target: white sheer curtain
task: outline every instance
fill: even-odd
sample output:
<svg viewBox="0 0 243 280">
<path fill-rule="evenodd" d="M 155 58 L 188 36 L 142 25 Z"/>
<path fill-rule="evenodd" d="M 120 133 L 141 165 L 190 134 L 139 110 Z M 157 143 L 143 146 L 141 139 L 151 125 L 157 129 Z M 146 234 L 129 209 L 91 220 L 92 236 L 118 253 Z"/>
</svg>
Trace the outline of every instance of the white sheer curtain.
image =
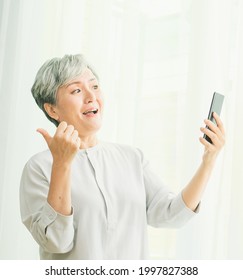
<svg viewBox="0 0 243 280">
<path fill-rule="evenodd" d="M 222 116 L 227 132 L 227 143 L 219 158 L 215 169 L 202 202 L 200 214 L 180 230 L 148 228 L 152 259 L 243 259 L 243 207 L 241 201 L 243 190 L 242 160 L 243 156 L 242 110 L 243 100 L 241 92 L 243 88 L 243 20 L 241 16 L 243 12 L 243 3 L 239 0 L 194 0 L 102 0 L 38 0 L 1 0 L 0 5 L 0 110 L 1 133 L 0 184 L 0 259 L 38 259 L 38 248 L 20 221 L 18 195 L 19 182 L 23 166 L 30 156 L 46 148 L 45 143 L 35 131 L 39 127 L 44 127 L 53 133 L 54 129 L 34 103 L 30 90 L 37 70 L 46 59 L 68 53 L 84 53 L 98 71 L 106 99 L 106 109 L 103 128 L 100 133 L 101 139 L 134 145 L 142 149 L 149 160 L 153 168 L 172 189 L 177 192 L 187 183 L 200 162 L 203 150 L 198 140 L 200 133 L 199 128 L 207 114 L 213 91 L 218 91 L 226 96 Z"/>
</svg>

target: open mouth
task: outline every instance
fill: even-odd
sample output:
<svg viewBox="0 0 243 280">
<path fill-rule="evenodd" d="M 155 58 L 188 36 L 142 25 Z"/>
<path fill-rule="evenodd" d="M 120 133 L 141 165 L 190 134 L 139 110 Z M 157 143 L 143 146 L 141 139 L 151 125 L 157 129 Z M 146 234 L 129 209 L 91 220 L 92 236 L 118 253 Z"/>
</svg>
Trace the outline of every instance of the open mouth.
<svg viewBox="0 0 243 280">
<path fill-rule="evenodd" d="M 93 114 L 97 114 L 98 110 L 99 109 L 91 109 L 93 110 L 88 110 L 83 113 L 84 115 Z"/>
</svg>

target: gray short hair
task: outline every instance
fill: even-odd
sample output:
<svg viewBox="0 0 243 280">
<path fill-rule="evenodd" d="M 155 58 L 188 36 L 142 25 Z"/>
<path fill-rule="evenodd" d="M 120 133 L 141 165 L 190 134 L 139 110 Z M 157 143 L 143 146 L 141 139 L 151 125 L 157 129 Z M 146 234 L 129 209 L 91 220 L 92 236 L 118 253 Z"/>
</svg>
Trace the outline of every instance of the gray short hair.
<svg viewBox="0 0 243 280">
<path fill-rule="evenodd" d="M 59 125 L 58 121 L 50 117 L 44 108 L 44 104 L 47 103 L 54 105 L 56 105 L 56 96 L 58 88 L 64 85 L 81 74 L 85 68 L 89 68 L 98 80 L 97 76 L 85 59 L 83 55 L 79 54 L 75 55 L 66 55 L 61 58 L 54 58 L 47 61 L 43 64 L 37 73 L 34 84 L 31 89 L 32 94 L 37 104 L 40 108 L 45 114 L 47 118 L 57 126 Z"/>
</svg>

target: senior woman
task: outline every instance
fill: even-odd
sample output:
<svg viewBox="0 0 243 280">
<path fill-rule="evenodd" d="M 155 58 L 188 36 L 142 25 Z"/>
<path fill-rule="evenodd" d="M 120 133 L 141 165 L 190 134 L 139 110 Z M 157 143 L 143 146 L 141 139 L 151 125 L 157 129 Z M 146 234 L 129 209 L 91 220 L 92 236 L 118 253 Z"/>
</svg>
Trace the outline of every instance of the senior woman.
<svg viewBox="0 0 243 280">
<path fill-rule="evenodd" d="M 82 55 L 66 55 L 61 58 L 55 58 L 48 61 L 38 71 L 32 90 L 33 97 L 48 119 L 57 126 L 54 136 L 50 136 L 48 132 L 43 129 L 37 131 L 44 137 L 49 149 L 33 156 L 25 165 L 21 179 L 20 196 L 21 217 L 23 222 L 39 245 L 41 259 L 145 259 L 149 257 L 148 251 L 147 228 L 148 224 L 155 227 L 171 227 L 183 225 L 198 212 L 199 204 L 217 156 L 224 143 L 224 129 L 220 118 L 215 114 L 217 126 L 208 120 L 204 121 L 209 128 L 201 128 L 202 132 L 209 136 L 213 140 L 212 144 L 200 137 L 200 142 L 206 147 L 201 164 L 192 179 L 184 189 L 177 195 L 170 192 L 150 169 L 148 163 L 140 150 L 129 146 L 99 141 L 96 135 L 102 124 L 103 106 L 103 97 L 97 76 Z"/>
</svg>

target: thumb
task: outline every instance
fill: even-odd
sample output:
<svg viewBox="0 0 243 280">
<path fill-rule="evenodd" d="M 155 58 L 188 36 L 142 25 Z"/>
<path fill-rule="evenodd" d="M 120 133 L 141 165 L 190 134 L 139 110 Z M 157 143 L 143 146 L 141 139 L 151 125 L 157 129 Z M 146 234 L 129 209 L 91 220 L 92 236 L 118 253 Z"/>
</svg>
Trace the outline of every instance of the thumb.
<svg viewBox="0 0 243 280">
<path fill-rule="evenodd" d="M 41 128 L 38 128 L 37 131 L 38 132 L 42 135 L 46 142 L 49 147 L 50 142 L 52 139 L 52 138 L 47 131 Z"/>
</svg>

